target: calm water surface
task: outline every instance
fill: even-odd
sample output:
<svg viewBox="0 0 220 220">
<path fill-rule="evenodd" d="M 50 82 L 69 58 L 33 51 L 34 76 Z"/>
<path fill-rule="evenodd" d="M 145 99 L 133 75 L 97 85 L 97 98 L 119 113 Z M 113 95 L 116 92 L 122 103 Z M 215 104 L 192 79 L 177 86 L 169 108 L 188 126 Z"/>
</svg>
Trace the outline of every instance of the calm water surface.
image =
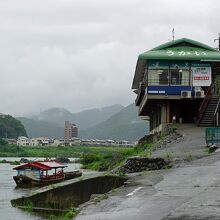
<svg viewBox="0 0 220 220">
<path fill-rule="evenodd" d="M 10 200 L 16 198 L 26 195 L 32 192 L 38 188 L 24 189 L 20 188 L 16 188 L 16 185 L 13 179 L 13 175 L 16 175 L 16 171 L 12 170 L 13 166 L 9 164 L 4 164 L 0 163 L 0 220 L 37 220 L 42 219 L 41 217 L 30 214 L 21 210 L 17 208 L 13 208 L 10 203 Z M 80 168 L 80 164 L 79 164 L 71 163 L 73 164 L 68 164 L 67 172 L 69 169 L 69 171 Z M 20 158 L 0 158 L 0 160 L 5 159 L 9 161 L 20 160 Z"/>
</svg>

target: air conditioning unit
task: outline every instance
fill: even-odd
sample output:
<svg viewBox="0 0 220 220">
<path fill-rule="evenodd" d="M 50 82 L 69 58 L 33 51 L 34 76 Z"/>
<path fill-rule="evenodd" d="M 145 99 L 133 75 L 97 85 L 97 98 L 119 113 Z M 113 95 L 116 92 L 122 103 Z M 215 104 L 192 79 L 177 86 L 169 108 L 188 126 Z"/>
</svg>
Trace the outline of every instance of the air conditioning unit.
<svg viewBox="0 0 220 220">
<path fill-rule="evenodd" d="M 204 98 L 205 96 L 204 91 L 195 91 L 195 98 Z"/>
<path fill-rule="evenodd" d="M 191 98 L 191 91 L 181 91 L 181 98 Z"/>
</svg>

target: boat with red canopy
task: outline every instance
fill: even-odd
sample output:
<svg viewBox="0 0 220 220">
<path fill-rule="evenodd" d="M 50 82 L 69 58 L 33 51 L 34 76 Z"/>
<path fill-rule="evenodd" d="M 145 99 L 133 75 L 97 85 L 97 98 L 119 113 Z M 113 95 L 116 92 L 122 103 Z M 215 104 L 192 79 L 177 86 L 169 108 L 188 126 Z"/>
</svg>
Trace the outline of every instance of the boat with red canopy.
<svg viewBox="0 0 220 220">
<path fill-rule="evenodd" d="M 67 166 L 59 162 L 55 161 L 44 162 L 40 162 L 34 161 L 36 162 L 28 163 L 12 168 L 17 171 L 17 176 L 13 176 L 14 181 L 16 182 L 17 186 L 22 187 L 41 186 L 55 183 L 63 181 L 68 179 L 72 179 L 78 177 L 82 175 L 82 171 L 78 170 L 70 172 L 64 172 L 64 168 L 68 167 Z"/>
</svg>

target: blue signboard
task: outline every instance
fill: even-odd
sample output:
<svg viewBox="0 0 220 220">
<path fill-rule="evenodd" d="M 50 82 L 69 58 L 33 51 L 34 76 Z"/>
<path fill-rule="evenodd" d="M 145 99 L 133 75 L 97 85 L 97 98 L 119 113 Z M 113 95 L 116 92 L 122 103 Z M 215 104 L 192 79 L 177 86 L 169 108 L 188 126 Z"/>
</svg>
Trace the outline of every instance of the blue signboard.
<svg viewBox="0 0 220 220">
<path fill-rule="evenodd" d="M 181 86 L 148 86 L 146 90 L 147 94 L 152 95 L 181 95 L 181 91 L 192 91 L 192 87 L 190 86 L 183 86 L 179 85 Z"/>
</svg>

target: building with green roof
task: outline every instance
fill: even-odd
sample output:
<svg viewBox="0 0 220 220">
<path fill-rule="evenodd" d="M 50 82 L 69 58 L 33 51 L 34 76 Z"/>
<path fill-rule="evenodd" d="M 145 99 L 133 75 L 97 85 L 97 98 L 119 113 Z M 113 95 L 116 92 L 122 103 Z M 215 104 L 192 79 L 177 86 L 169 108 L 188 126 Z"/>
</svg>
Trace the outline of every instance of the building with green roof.
<svg viewBox="0 0 220 220">
<path fill-rule="evenodd" d="M 220 52 L 212 47 L 190 39 L 182 38 L 183 39 L 174 40 L 161 45 L 139 55 L 138 58 L 132 88 L 137 95 L 136 104 L 139 108 L 139 115 L 144 117 L 148 116 L 150 120 L 150 129 L 152 132 L 162 130 L 165 125 L 174 121 L 178 123 L 197 123 L 201 126 L 209 126 L 218 125 L 219 100 L 220 94 Z"/>
</svg>

